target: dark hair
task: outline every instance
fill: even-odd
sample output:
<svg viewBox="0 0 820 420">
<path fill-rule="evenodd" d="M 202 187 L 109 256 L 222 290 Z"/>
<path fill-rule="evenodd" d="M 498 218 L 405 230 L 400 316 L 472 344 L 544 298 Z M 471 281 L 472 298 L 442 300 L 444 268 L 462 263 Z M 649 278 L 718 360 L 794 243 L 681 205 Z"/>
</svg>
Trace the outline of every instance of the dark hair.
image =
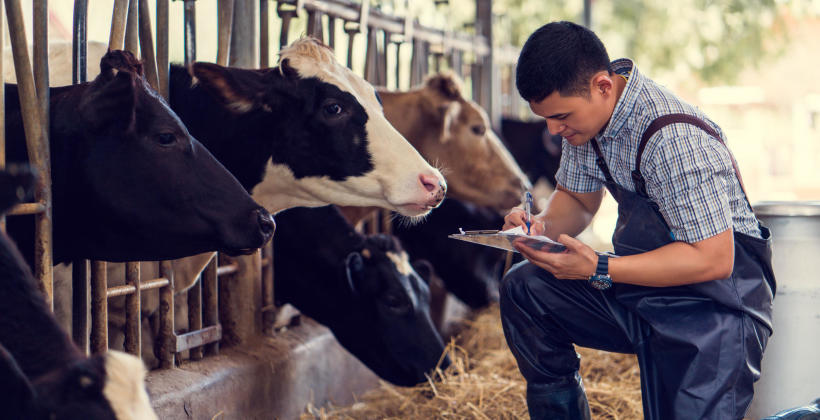
<svg viewBox="0 0 820 420">
<path fill-rule="evenodd" d="M 562 96 L 578 95 L 588 96 L 588 81 L 597 71 L 609 70 L 610 60 L 603 43 L 591 30 L 570 22 L 562 21 L 545 24 L 532 33 L 522 48 L 517 64 L 516 79 L 516 87 L 524 100 L 539 102 L 557 90 Z"/>
</svg>

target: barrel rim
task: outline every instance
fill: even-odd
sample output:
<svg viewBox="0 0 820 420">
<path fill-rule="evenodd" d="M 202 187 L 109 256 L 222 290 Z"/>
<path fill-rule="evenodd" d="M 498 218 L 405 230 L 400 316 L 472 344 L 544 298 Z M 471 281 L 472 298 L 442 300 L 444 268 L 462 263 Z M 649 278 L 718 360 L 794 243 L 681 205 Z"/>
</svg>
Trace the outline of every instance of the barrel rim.
<svg viewBox="0 0 820 420">
<path fill-rule="evenodd" d="M 764 201 L 753 204 L 753 208 L 757 216 L 792 216 L 815 217 L 820 216 L 820 201 Z"/>
</svg>

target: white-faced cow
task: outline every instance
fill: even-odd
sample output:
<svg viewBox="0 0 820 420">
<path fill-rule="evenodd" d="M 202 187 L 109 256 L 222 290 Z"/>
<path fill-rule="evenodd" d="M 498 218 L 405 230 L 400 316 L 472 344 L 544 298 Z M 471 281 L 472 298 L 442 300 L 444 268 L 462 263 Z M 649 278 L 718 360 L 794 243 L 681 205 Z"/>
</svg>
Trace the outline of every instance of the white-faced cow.
<svg viewBox="0 0 820 420">
<path fill-rule="evenodd" d="M 412 268 L 406 254 L 395 237 L 387 235 L 363 235 L 356 232 L 334 206 L 313 209 L 297 208 L 278 214 L 279 226 L 274 241 L 275 296 L 279 303 L 290 303 L 306 315 L 329 327 L 340 343 L 380 377 L 396 385 L 409 386 L 425 381 L 425 375 L 435 368 L 444 350 L 444 345 L 430 318 L 430 293 L 427 285 Z M 450 360 L 444 359 L 441 368 L 448 366 Z"/>
<path fill-rule="evenodd" d="M 264 244 L 272 236 L 275 225 L 269 213 L 253 201 L 237 181 L 189 132 L 158 94 L 149 88 L 141 76 L 142 65 L 127 51 L 113 51 L 101 60 L 101 73 L 90 83 L 51 89 L 50 124 L 51 168 L 53 183 L 53 247 L 55 264 L 80 257 L 116 261 L 177 258 L 202 252 L 219 250 L 234 254 L 250 251 Z M 6 85 L 8 157 L 11 162 L 28 161 L 16 85 Z M 9 220 L 9 231 L 23 250 L 33 250 L 31 218 L 16 217 Z"/>
<path fill-rule="evenodd" d="M 398 92 L 379 90 L 386 117 L 428 161 L 441 166 L 447 175 L 449 196 L 465 201 L 506 211 L 520 202 L 524 189 L 530 187 L 529 181 L 510 154 L 492 130 L 486 112 L 476 103 L 464 97 L 459 79 L 452 73 L 439 73 L 431 76 L 420 86 L 408 91 Z"/>
<path fill-rule="evenodd" d="M 124 353 L 112 352 L 86 357 L 61 329 L 48 308 L 18 250 L 5 234 L 0 233 L 0 329 L 0 417 L 7 419 L 46 420 L 154 420 L 158 418 L 153 411 L 144 385 L 145 369 L 140 360 Z M 24 195 L 19 193 L 32 183 L 31 175 L 0 173 L 0 211 L 4 211 Z"/>
<path fill-rule="evenodd" d="M 188 128 L 237 178 L 252 193 L 253 198 L 273 213 L 296 206 L 312 207 L 333 204 L 382 207 L 410 217 L 426 215 L 443 200 L 446 189 L 445 180 L 386 119 L 374 87 L 335 60 L 333 50 L 313 38 L 302 38 L 280 51 L 280 67 L 254 70 L 223 67 L 209 63 L 194 63 L 190 71 L 180 66 L 172 66 L 170 76 L 170 104 Z M 203 256 L 174 263 L 176 279 L 182 284 L 191 284 L 211 256 Z"/>
</svg>

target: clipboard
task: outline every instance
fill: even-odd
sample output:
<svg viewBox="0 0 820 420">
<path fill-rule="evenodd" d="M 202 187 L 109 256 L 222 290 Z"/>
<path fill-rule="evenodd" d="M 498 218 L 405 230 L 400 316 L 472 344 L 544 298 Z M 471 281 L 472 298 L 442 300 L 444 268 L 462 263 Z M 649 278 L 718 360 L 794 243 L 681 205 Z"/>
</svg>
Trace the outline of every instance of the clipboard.
<svg viewBox="0 0 820 420">
<path fill-rule="evenodd" d="M 449 238 L 465 241 L 513 252 L 518 252 L 512 245 L 513 241 L 522 237 L 524 244 L 534 249 L 554 253 L 559 253 L 567 250 L 564 245 L 545 236 L 536 236 L 526 235 L 521 228 L 516 228 L 505 231 L 493 230 L 471 230 L 465 231 L 459 227 L 460 233 L 448 235 Z"/>
</svg>

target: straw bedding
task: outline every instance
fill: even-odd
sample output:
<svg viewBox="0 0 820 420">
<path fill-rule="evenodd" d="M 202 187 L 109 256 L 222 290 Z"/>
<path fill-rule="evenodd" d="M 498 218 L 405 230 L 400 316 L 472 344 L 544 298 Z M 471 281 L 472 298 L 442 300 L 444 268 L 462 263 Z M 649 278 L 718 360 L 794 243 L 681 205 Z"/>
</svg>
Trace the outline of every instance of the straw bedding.
<svg viewBox="0 0 820 420">
<path fill-rule="evenodd" d="M 300 419 L 342 420 L 353 419 L 485 419 L 528 419 L 525 398 L 526 385 L 505 342 L 497 306 L 477 314 L 460 335 L 448 345 L 447 350 L 453 363 L 445 371 L 437 370 L 431 380 L 412 388 L 403 388 L 384 383 L 378 388 L 359 397 L 353 405 L 345 407 L 317 407 L 309 405 Z M 581 370 L 594 419 L 627 420 L 642 418 L 639 373 L 635 356 L 602 352 L 578 347 L 581 358 Z"/>
</svg>

